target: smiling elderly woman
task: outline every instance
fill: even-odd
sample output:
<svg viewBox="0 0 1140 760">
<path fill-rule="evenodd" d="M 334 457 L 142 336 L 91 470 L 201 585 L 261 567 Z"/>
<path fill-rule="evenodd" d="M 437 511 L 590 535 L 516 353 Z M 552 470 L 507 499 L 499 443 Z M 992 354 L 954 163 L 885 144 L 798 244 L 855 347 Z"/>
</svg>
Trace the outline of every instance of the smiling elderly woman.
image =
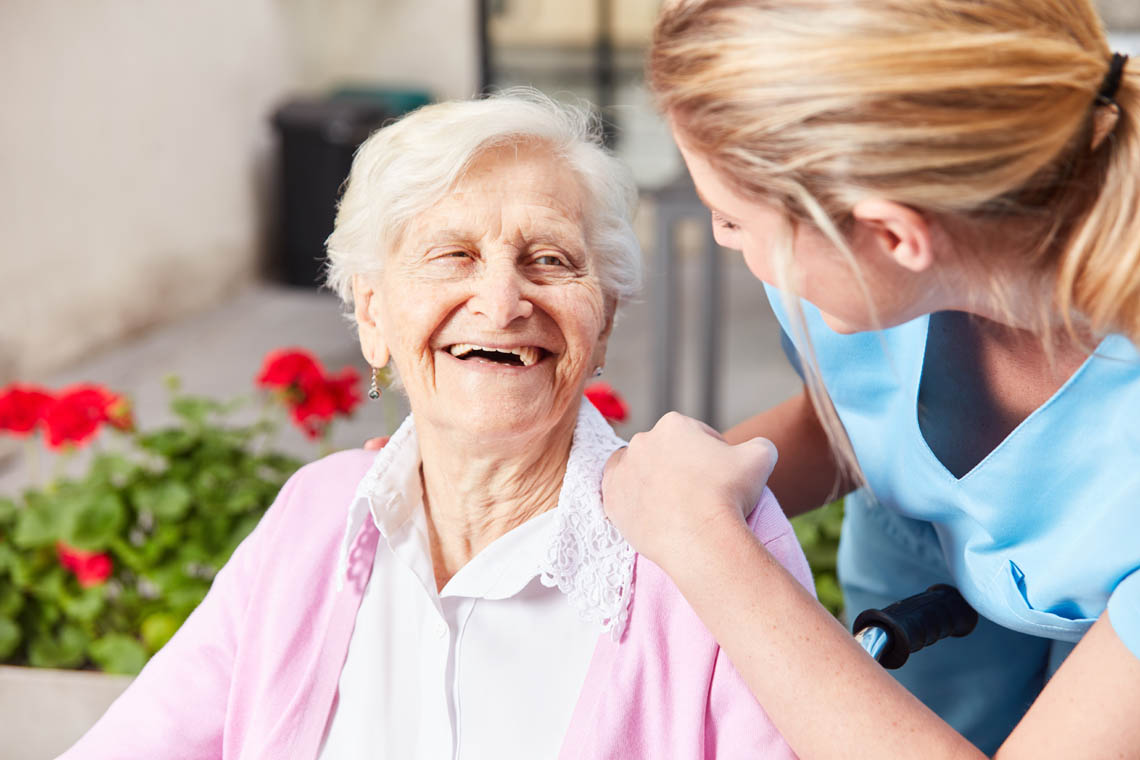
<svg viewBox="0 0 1140 760">
<path fill-rule="evenodd" d="M 636 193 L 626 170 L 601 147 L 585 115 L 532 94 L 429 106 L 376 133 L 358 150 L 329 244 L 329 283 L 353 309 L 364 356 L 374 369 L 394 364 L 413 411 L 382 452 L 344 451 L 300 470 L 220 574 L 203 604 L 68 758 L 316 758 L 785 757 L 791 754 L 714 640 L 659 569 L 639 557 L 605 519 L 599 491 L 605 462 L 623 444 L 582 395 L 584 384 L 602 365 L 617 306 L 639 285 L 639 249 L 629 221 Z M 806 565 L 783 514 L 767 494 L 750 520 L 774 554 L 808 584 Z"/>
</svg>

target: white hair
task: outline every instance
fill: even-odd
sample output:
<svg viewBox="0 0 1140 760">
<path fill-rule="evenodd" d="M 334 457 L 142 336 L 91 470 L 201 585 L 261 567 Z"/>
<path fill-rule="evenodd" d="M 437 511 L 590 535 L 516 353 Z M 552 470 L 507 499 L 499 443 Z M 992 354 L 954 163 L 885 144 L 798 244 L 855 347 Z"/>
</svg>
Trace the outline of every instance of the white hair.
<svg viewBox="0 0 1140 760">
<path fill-rule="evenodd" d="M 513 88 L 486 99 L 447 102 L 426 106 L 375 132 L 357 150 L 337 213 L 333 233 L 328 237 L 326 283 L 351 308 L 353 275 L 380 271 L 386 255 L 399 243 L 409 221 L 441 200 L 479 157 L 487 151 L 504 146 L 538 142 L 549 146 L 552 155 L 565 161 L 578 177 L 585 195 L 584 222 L 585 239 L 596 260 L 603 289 L 616 305 L 635 294 L 641 286 L 641 249 L 631 223 L 638 195 L 629 169 L 602 146 L 598 120 L 583 108 L 560 104 L 530 88 Z"/>
</svg>

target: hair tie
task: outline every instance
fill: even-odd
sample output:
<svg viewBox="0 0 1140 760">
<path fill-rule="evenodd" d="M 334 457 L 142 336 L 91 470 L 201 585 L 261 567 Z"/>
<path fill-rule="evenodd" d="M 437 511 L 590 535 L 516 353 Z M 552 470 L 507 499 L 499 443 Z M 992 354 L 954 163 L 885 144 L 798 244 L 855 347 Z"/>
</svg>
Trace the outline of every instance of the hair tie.
<svg viewBox="0 0 1140 760">
<path fill-rule="evenodd" d="M 1116 105 L 1115 98 L 1122 80 L 1124 67 L 1130 56 L 1120 53 L 1114 53 L 1110 65 L 1109 70 L 1102 83 L 1097 95 L 1097 100 L 1104 105 Z"/>
</svg>

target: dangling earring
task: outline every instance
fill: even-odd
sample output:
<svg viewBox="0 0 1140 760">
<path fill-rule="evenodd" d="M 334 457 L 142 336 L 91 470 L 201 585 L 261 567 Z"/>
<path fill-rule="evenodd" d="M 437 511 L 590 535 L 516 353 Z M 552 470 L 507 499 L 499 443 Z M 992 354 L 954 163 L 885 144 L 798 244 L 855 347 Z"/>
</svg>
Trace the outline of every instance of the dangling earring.
<svg viewBox="0 0 1140 760">
<path fill-rule="evenodd" d="M 602 366 L 598 366 L 595 370 L 593 374 L 593 378 L 598 378 L 603 375 L 604 369 Z"/>
<path fill-rule="evenodd" d="M 381 390 L 379 386 L 380 381 L 379 377 L 380 369 L 373 366 L 371 376 L 371 383 L 368 392 L 369 399 L 375 400 L 379 399 L 381 395 Z"/>
</svg>

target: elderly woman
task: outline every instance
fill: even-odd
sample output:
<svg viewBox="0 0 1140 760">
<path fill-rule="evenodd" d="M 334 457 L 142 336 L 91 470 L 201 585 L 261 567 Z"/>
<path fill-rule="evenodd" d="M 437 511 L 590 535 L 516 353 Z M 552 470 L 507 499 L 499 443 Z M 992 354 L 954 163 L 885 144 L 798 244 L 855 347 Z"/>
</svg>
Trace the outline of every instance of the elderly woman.
<svg viewBox="0 0 1140 760">
<path fill-rule="evenodd" d="M 516 95 L 427 107 L 374 134 L 357 153 L 329 247 L 329 282 L 352 308 L 364 356 L 374 369 L 395 365 L 413 412 L 381 452 L 342 452 L 300 470 L 220 574 L 205 602 L 67 758 L 314 758 L 787 757 L 791 753 L 714 641 L 658 567 L 639 558 L 605 518 L 600 493 L 604 465 L 623 443 L 582 396 L 583 386 L 602 366 L 617 307 L 639 284 L 638 246 L 630 224 L 635 192 L 626 170 L 600 147 L 584 115 L 536 96 Z M 755 531 L 806 585 L 810 580 L 804 559 L 781 511 L 766 494 L 750 520 Z"/>
</svg>

